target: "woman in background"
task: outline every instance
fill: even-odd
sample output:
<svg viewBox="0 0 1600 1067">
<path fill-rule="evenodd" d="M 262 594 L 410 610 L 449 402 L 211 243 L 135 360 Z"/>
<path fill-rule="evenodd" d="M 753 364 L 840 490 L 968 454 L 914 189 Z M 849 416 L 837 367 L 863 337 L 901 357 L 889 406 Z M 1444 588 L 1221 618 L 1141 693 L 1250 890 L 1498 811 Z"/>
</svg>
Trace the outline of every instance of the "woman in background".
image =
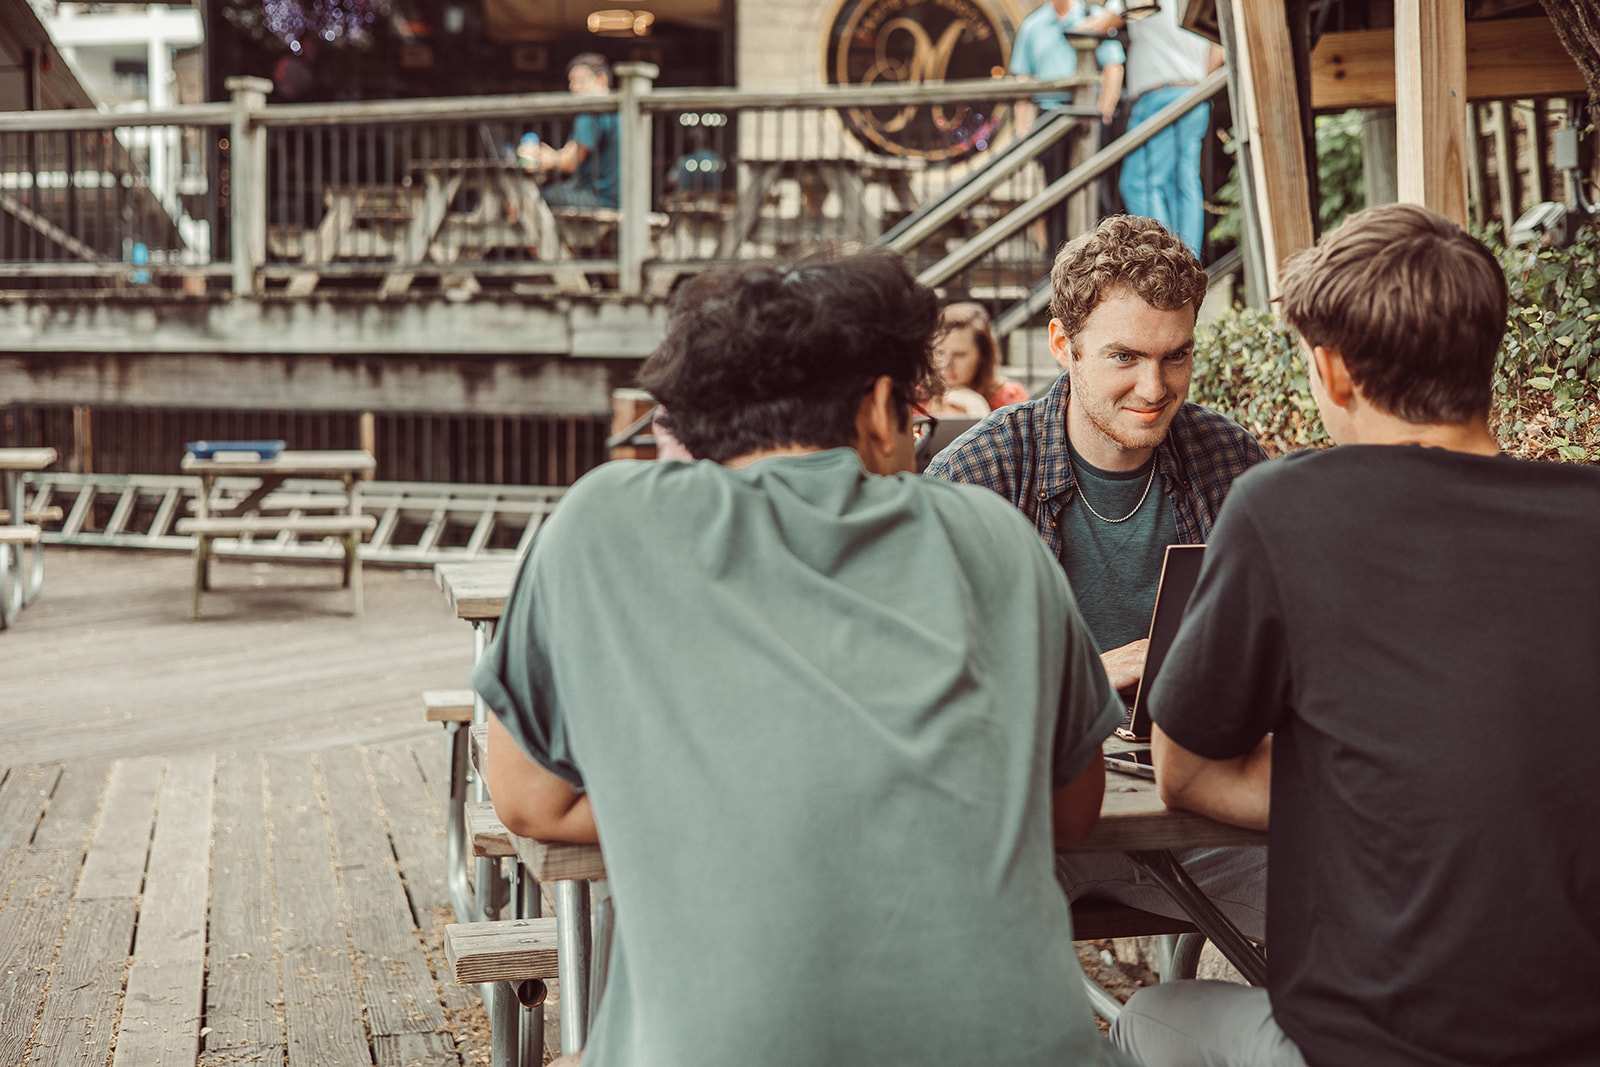
<svg viewBox="0 0 1600 1067">
<path fill-rule="evenodd" d="M 1030 399 L 1027 391 L 1018 383 L 998 376 L 996 370 L 999 347 L 986 310 L 976 302 L 960 302 L 947 305 L 941 312 L 942 334 L 935 348 L 934 361 L 942 374 L 947 388 L 946 402 L 950 402 L 951 394 L 974 393 L 984 401 L 986 411 L 953 410 L 942 413 L 979 415 Z M 972 407 L 969 401 L 957 400 L 962 409 Z"/>
</svg>

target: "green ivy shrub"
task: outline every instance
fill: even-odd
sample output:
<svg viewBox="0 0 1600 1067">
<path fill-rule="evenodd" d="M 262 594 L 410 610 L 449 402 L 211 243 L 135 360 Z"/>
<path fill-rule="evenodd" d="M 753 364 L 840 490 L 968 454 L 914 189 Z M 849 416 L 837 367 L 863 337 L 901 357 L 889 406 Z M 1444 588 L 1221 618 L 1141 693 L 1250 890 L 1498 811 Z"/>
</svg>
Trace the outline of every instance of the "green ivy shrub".
<svg viewBox="0 0 1600 1067">
<path fill-rule="evenodd" d="M 1497 366 L 1493 425 L 1505 452 L 1525 458 L 1600 463 L 1600 227 L 1590 226 L 1572 247 L 1560 250 L 1499 252 L 1510 295 L 1508 329 Z M 1312 399 L 1297 338 L 1270 313 L 1236 308 L 1198 330 L 1192 399 L 1236 418 L 1274 454 L 1328 444 Z"/>
</svg>

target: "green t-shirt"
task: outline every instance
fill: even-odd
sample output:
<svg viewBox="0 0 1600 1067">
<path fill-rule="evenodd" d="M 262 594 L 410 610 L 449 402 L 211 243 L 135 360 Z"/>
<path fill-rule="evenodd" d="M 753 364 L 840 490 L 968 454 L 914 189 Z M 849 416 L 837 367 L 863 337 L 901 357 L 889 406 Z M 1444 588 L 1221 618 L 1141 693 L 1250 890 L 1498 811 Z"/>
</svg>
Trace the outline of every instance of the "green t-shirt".
<svg viewBox="0 0 1600 1067">
<path fill-rule="evenodd" d="M 1058 565 L 1020 514 L 988 490 L 907 476 L 869 476 L 852 450 L 839 449 L 729 469 L 710 462 L 609 463 L 573 487 L 526 560 L 498 633 L 473 678 L 476 688 L 532 758 L 590 793 L 611 880 L 617 926 L 608 988 L 592 1029 L 584 1067 L 980 1063 L 1055 1066 L 1112 1061 L 1091 1019 L 1071 938 L 1069 906 L 1053 875 L 1049 793 L 1085 769 L 1122 715 Z"/>
<path fill-rule="evenodd" d="M 1132 472 L 1106 472 L 1086 464 L 1073 450 L 1072 463 L 1078 490 L 1058 515 L 1062 537 L 1062 562 L 1079 607 L 1102 653 L 1148 636 L 1165 549 L 1178 541 L 1175 508 L 1163 488 L 1161 476 L 1153 472 L 1154 459 Z M 1109 523 L 1092 513 L 1085 500 L 1103 517 L 1116 520 L 1134 513 L 1123 522 Z"/>
</svg>

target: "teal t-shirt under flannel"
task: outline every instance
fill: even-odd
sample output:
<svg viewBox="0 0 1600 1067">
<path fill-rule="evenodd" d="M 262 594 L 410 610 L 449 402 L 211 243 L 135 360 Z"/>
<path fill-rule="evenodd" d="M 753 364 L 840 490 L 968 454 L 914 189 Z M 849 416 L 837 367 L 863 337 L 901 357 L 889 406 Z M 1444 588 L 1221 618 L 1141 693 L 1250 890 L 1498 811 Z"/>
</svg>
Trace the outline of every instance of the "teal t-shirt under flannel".
<svg viewBox="0 0 1600 1067">
<path fill-rule="evenodd" d="M 1154 471 L 1155 457 L 1133 472 L 1103 472 L 1083 461 L 1069 445 L 1078 490 L 1059 512 L 1062 540 L 1061 561 L 1080 609 L 1102 653 L 1148 636 L 1167 546 L 1179 543 L 1173 501 Z"/>
<path fill-rule="evenodd" d="M 1122 715 L 1060 568 L 1016 511 L 989 491 L 913 477 L 867 475 L 854 451 L 840 449 L 728 468 L 712 463 L 607 463 L 570 490 L 525 562 L 498 633 L 474 677 L 476 689 L 532 758 L 589 792 L 606 859 L 618 924 L 608 987 L 592 1028 L 584 1067 L 694 1063 L 698 1067 L 882 1064 L 1098 1064 L 1114 1060 L 1091 1020 L 1072 943 L 1069 907 L 1053 876 L 1050 793 L 1086 768 Z"/>
</svg>

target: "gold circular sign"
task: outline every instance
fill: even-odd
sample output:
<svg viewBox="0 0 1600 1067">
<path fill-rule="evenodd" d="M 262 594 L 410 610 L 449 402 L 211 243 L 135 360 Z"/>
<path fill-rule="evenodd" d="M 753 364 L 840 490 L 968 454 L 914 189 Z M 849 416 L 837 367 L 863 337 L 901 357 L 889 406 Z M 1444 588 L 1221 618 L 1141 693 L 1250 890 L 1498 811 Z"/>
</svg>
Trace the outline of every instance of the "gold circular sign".
<svg viewBox="0 0 1600 1067">
<path fill-rule="evenodd" d="M 826 69 L 828 84 L 855 86 L 894 84 L 910 85 L 993 76 L 1006 70 L 1008 28 L 977 0 L 843 0 L 831 23 L 826 43 Z M 850 132 L 869 149 L 890 156 L 949 162 L 986 148 L 1003 120 L 1005 105 L 985 102 L 844 109 L 841 113 Z"/>
</svg>

